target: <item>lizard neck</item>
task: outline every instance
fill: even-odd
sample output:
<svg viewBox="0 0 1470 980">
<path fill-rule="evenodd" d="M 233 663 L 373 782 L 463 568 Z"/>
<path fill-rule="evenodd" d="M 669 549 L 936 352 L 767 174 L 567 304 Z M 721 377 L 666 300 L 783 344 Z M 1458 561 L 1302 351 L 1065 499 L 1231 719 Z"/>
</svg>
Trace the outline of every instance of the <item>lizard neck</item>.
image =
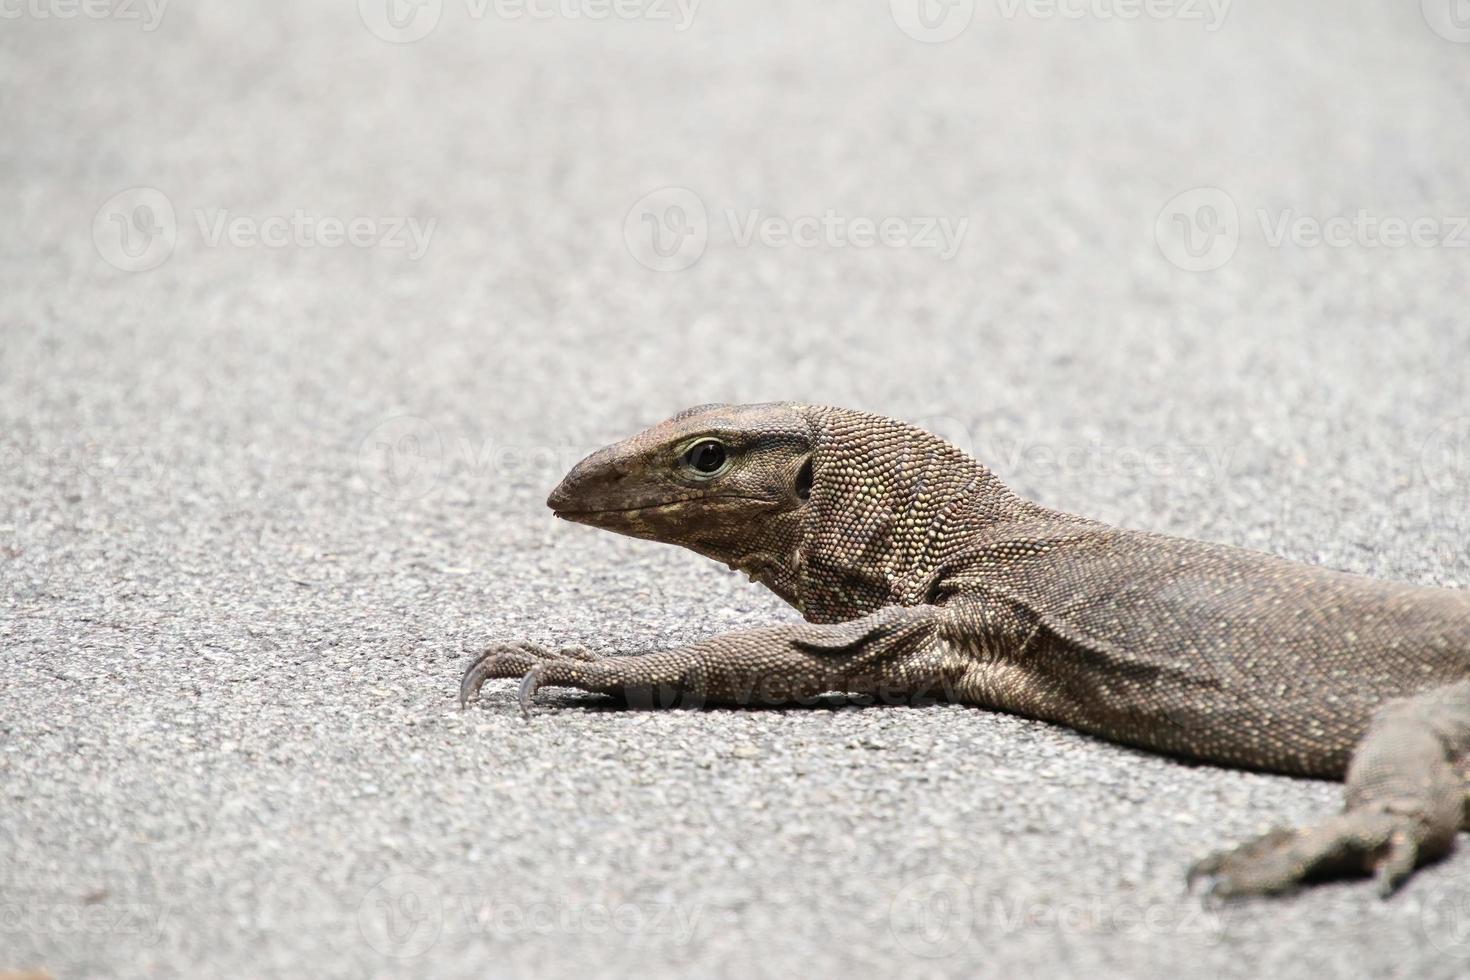
<svg viewBox="0 0 1470 980">
<path fill-rule="evenodd" d="M 887 605 L 910 605 L 927 601 L 951 557 L 958 554 L 969 540 L 999 524 L 1045 516 L 1051 512 L 1014 494 L 982 464 L 930 433 L 887 418 L 839 410 L 814 410 L 813 489 L 809 505 L 798 514 L 805 527 L 785 560 L 780 585 L 764 582 L 814 622 L 836 622 L 859 617 Z"/>
</svg>

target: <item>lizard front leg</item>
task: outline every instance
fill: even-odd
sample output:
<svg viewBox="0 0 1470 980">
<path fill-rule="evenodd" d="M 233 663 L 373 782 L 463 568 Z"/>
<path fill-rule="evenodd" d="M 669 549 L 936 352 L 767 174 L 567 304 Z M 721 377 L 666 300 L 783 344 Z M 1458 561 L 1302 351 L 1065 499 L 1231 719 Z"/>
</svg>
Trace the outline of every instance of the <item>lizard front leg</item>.
<svg viewBox="0 0 1470 980">
<path fill-rule="evenodd" d="M 521 678 L 519 701 L 525 712 L 536 690 L 544 686 L 561 686 L 645 701 L 656 695 L 655 704 L 787 705 L 830 691 L 864 694 L 881 692 L 901 696 L 936 694 L 948 689 L 964 665 L 956 662 L 941 636 L 942 610 L 935 606 L 887 607 L 861 619 L 835 624 L 790 624 L 728 634 L 683 647 L 632 656 L 559 656 L 521 643 L 494 647 L 482 654 L 464 675 L 460 695 L 462 705 L 477 695 L 482 683 L 492 678 Z"/>
<path fill-rule="evenodd" d="M 1204 859 L 1191 870 L 1189 879 L 1212 878 L 1214 894 L 1225 896 L 1287 892 L 1304 881 L 1347 874 L 1374 874 L 1381 894 L 1388 895 L 1419 866 L 1448 854 L 1467 815 L 1467 768 L 1470 764 L 1470 682 L 1459 682 L 1420 695 L 1388 702 L 1376 712 L 1369 730 L 1354 752 L 1346 777 L 1344 812 L 1305 829 L 1278 829 L 1241 846 Z"/>
</svg>

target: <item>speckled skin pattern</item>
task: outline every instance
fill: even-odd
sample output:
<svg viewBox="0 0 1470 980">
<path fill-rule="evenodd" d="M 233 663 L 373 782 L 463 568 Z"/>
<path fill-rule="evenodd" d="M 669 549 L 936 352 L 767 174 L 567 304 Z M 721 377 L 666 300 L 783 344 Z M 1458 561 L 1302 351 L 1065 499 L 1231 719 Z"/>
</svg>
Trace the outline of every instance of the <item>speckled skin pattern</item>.
<svg viewBox="0 0 1470 980">
<path fill-rule="evenodd" d="M 1110 740 L 1214 763 L 1347 780 L 1345 812 L 1307 831 L 1281 830 L 1201 862 L 1192 870 L 1221 895 L 1282 892 L 1305 880 L 1342 873 L 1373 872 L 1387 894 L 1418 865 L 1448 852 L 1464 819 L 1470 738 L 1470 594 L 1378 581 L 1246 550 L 1109 526 L 1044 508 L 1017 497 L 983 466 L 935 436 L 895 420 L 836 408 L 781 403 L 749 406 L 702 405 L 592 455 L 574 468 L 547 502 L 563 518 L 643 538 L 682 545 L 745 572 L 800 610 L 808 622 L 719 636 L 687 647 L 633 656 L 601 656 L 575 647 L 555 652 L 522 642 L 487 649 L 465 674 L 460 695 L 468 701 L 489 678 L 521 678 L 522 707 L 543 684 L 567 686 L 662 705 L 778 705 L 836 690 L 890 702 L 936 697 L 1057 722 Z M 708 473 L 691 462 L 704 446 Z"/>
</svg>

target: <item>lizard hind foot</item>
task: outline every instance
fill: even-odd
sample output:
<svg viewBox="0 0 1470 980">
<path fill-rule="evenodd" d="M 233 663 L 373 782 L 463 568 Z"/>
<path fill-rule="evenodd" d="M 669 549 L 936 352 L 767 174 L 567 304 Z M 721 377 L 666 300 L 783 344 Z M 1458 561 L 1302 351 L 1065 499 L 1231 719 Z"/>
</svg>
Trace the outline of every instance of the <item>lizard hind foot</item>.
<svg viewBox="0 0 1470 980">
<path fill-rule="evenodd" d="M 1306 882 L 1347 875 L 1373 874 L 1381 896 L 1388 897 L 1428 855 L 1423 845 L 1427 834 L 1424 822 L 1412 813 L 1397 813 L 1385 808 L 1352 810 L 1303 829 L 1275 829 L 1240 846 L 1214 853 L 1193 865 L 1186 876 L 1190 887 L 1206 880 L 1206 894 L 1214 898 L 1229 899 L 1257 895 L 1277 895 L 1293 891 Z"/>
</svg>

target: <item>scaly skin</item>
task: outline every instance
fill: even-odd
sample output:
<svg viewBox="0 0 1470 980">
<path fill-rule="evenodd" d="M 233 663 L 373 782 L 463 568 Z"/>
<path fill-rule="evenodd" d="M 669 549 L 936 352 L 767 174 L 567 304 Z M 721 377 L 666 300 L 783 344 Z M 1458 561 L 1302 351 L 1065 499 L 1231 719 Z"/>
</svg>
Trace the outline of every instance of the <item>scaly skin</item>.
<svg viewBox="0 0 1470 980">
<path fill-rule="evenodd" d="M 1217 895 L 1276 893 L 1325 876 L 1372 873 L 1386 895 L 1417 867 L 1449 852 L 1465 819 L 1470 753 L 1470 594 L 1377 581 L 1241 549 L 1108 526 L 1022 501 L 975 460 L 928 433 L 890 419 L 835 408 L 782 404 L 697 407 L 585 459 L 554 490 L 547 504 L 563 519 L 683 546 L 747 572 L 802 612 L 807 622 L 746 631 L 647 655 L 602 657 L 577 648 L 554 652 L 525 643 L 492 647 L 468 669 L 461 687 L 463 703 L 489 678 L 520 678 L 523 709 L 540 685 L 565 686 L 659 703 L 789 704 L 831 690 L 890 700 L 936 697 L 1057 722 L 1113 741 L 1218 764 L 1347 780 L 1345 811 L 1311 828 L 1277 831 L 1198 863 L 1190 877 L 1208 876 Z"/>
</svg>

